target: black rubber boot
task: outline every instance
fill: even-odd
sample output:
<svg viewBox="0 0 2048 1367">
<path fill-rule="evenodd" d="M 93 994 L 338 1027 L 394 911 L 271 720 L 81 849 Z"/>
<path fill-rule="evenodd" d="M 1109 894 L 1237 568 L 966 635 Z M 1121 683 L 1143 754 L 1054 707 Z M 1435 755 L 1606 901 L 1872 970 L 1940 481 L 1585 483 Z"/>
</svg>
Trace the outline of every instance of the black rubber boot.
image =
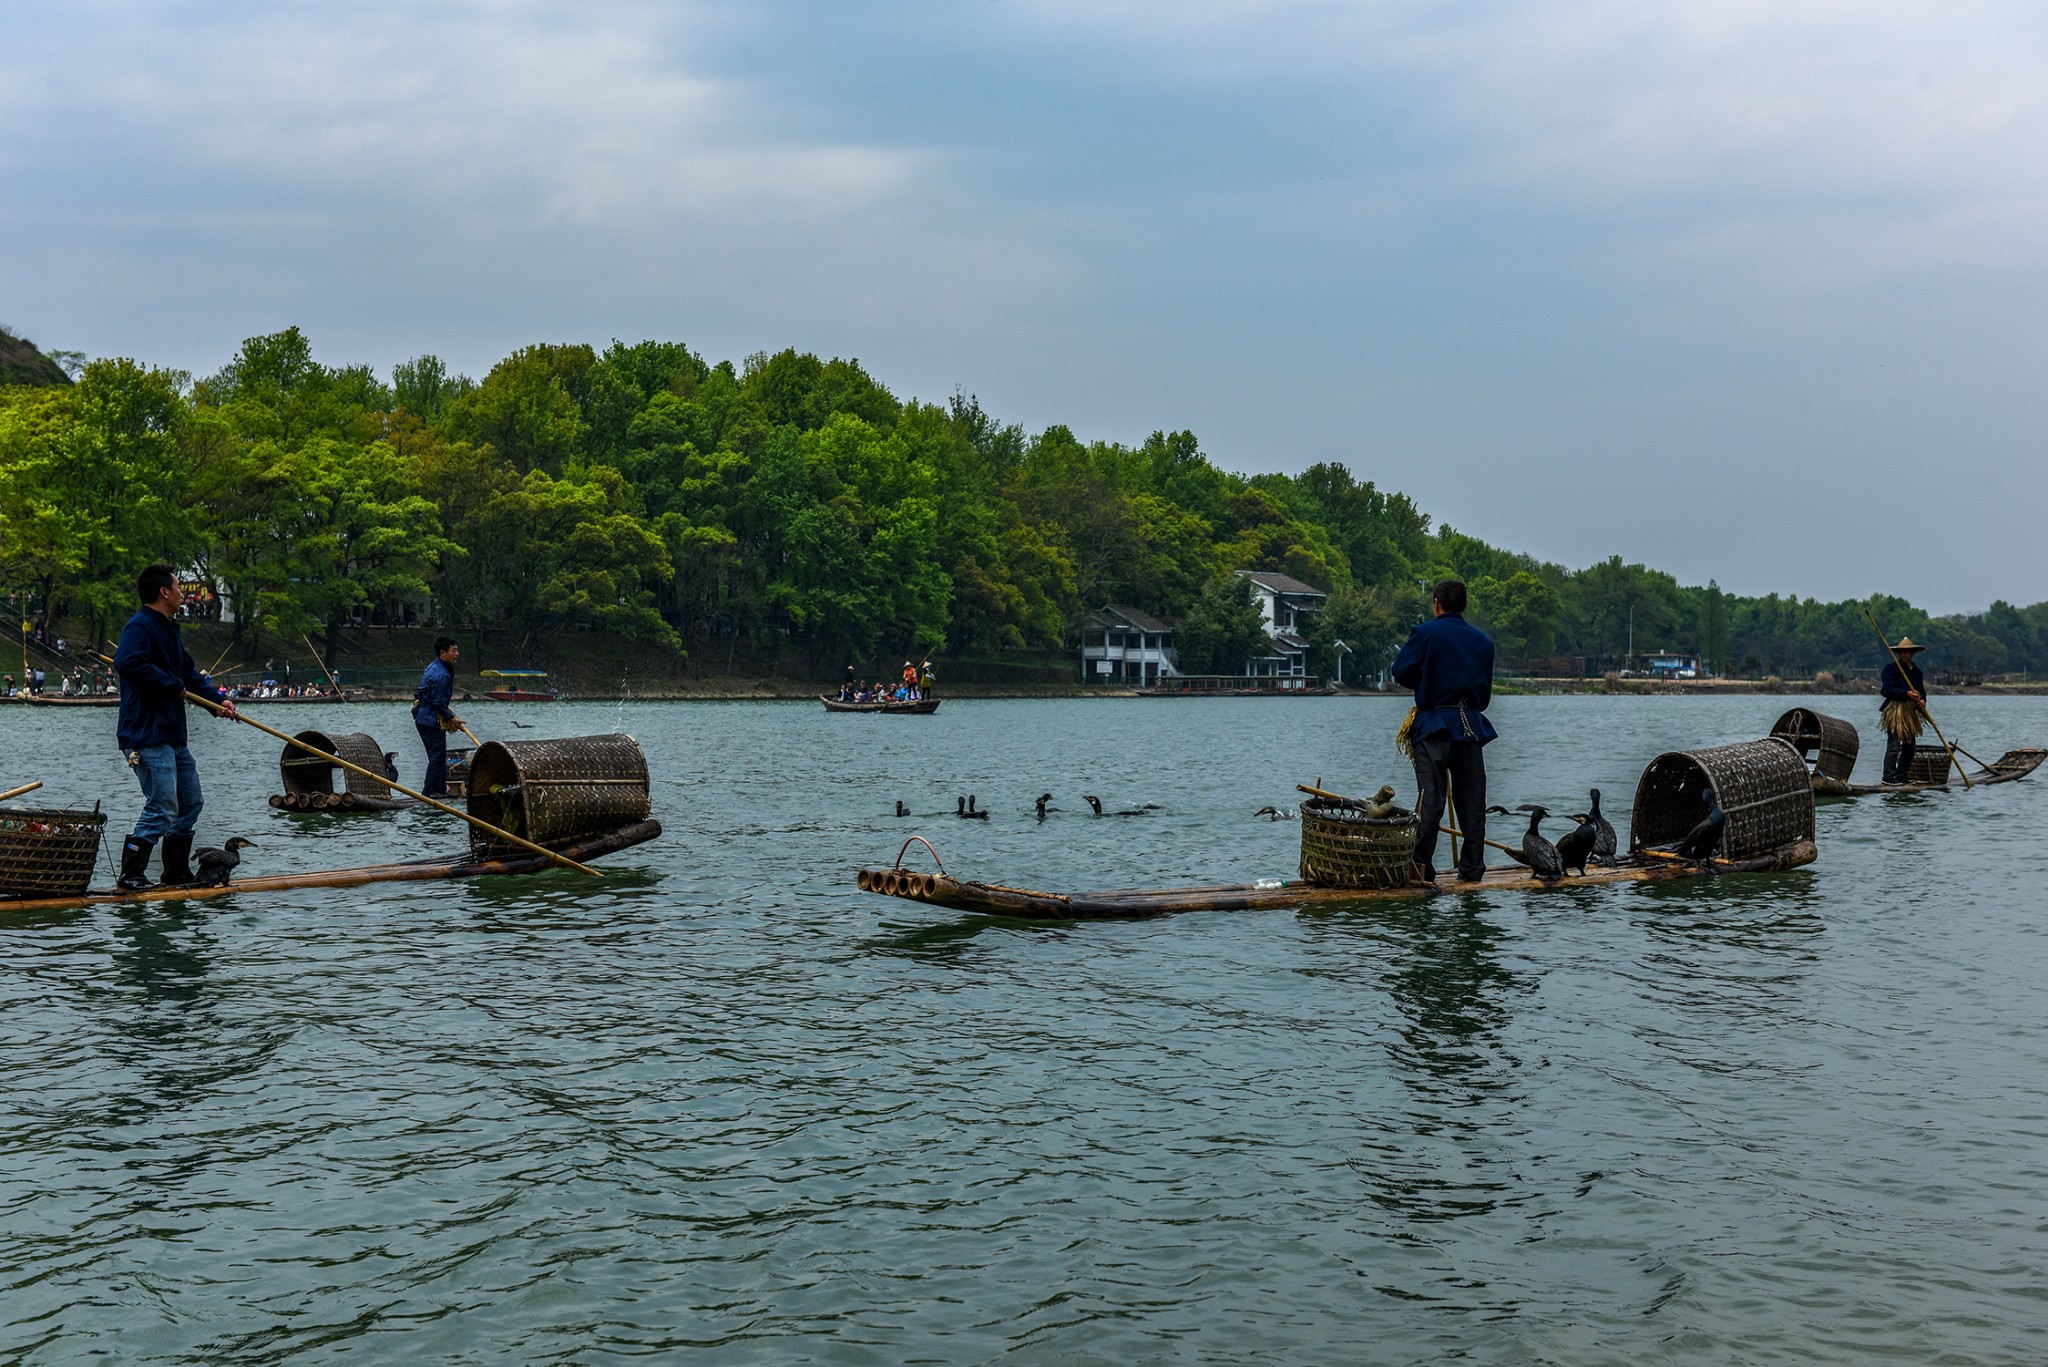
<svg viewBox="0 0 2048 1367">
<path fill-rule="evenodd" d="M 195 838 L 192 832 L 166 834 L 162 842 L 162 886 L 190 887 L 196 880 L 189 861 Z"/>
<path fill-rule="evenodd" d="M 155 847 L 152 843 L 131 835 L 125 839 L 122 851 L 121 870 L 116 886 L 120 890 L 134 892 L 145 890 L 151 886 L 146 876 L 146 867 Z"/>
</svg>

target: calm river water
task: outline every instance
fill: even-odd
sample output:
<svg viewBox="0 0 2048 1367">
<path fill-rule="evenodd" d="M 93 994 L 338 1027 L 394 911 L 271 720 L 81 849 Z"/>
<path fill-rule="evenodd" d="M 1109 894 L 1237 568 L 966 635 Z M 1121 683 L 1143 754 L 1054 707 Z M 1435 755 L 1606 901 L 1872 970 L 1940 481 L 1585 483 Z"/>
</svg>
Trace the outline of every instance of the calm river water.
<svg viewBox="0 0 2048 1367">
<path fill-rule="evenodd" d="M 2048 1358 L 2048 1030 L 2034 995 L 2048 961 L 2048 776 L 1977 792 L 1823 806 L 1816 866 L 1785 875 L 1083 925 L 1021 925 L 856 893 L 851 876 L 918 831 L 963 875 L 1053 889 L 1228 881 L 1293 872 L 1299 828 L 1251 818 L 1304 780 L 1361 793 L 1402 774 L 1390 745 L 1400 700 L 952 701 L 933 719 L 828 716 L 815 703 L 477 706 L 487 737 L 630 731 L 649 752 L 663 840 L 610 859 L 602 886 L 574 874 L 290 893 L 30 917 L 0 913 L 0 1362 L 563 1361 L 914 1362 L 2038 1363 Z M 1493 796 L 1571 811 L 1596 784 L 1623 833 L 1636 775 L 1655 753 L 1763 735 L 1783 698 L 1504 698 L 1490 758 Z M 333 867 L 459 848 L 459 824 L 439 815 L 291 816 L 270 811 L 277 745 L 256 731 L 194 718 L 209 798 L 201 843 L 247 834 L 251 872 Z M 140 805 L 105 712 L 0 710 L 0 781 L 41 776 L 57 801 L 106 799 L 120 831 Z M 2048 738 L 2048 700 L 1938 699 L 1945 726 L 1984 758 Z M 271 707 L 273 725 L 371 731 L 420 770 L 402 707 Z M 1877 769 L 1874 699 L 1836 700 L 1865 734 L 1864 776 Z M 1164 808 L 1140 818 L 1090 820 L 1081 795 Z M 994 820 L 953 820 L 955 796 L 973 792 Z M 1030 801 L 1049 789 L 1061 810 L 1039 825 Z"/>
</svg>

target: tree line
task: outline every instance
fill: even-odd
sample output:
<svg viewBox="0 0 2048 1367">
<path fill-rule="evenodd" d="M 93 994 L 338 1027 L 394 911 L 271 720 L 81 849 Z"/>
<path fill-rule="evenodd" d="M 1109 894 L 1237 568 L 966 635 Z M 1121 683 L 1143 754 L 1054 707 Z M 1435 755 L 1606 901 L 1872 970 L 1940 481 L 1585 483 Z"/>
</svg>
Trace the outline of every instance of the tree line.
<svg viewBox="0 0 2048 1367">
<path fill-rule="evenodd" d="M 324 366 L 298 328 L 250 339 L 218 373 L 202 378 L 118 358 L 79 364 L 74 384 L 0 385 L 0 587 L 27 593 L 44 616 L 64 607 L 100 639 L 131 610 L 134 568 L 153 559 L 183 565 L 233 605 L 238 637 L 334 635 L 351 623 L 416 621 L 477 632 L 533 664 L 564 629 L 597 628 L 679 655 L 709 638 L 779 635 L 801 649 L 811 672 L 908 653 L 980 658 L 1063 648 L 1086 611 L 1113 601 L 1177 621 L 1183 670 L 1232 673 L 1264 640 L 1242 569 L 1280 570 L 1331 595 L 1310 629 L 1313 669 L 1332 674 L 1341 641 L 1352 678 L 1383 663 L 1426 607 L 1430 581 L 1455 575 L 1471 585 L 1472 618 L 1494 634 L 1507 661 L 1584 656 L 1593 670 L 1622 666 L 1629 647 L 1697 653 L 1716 672 L 1792 677 L 1875 662 L 1865 602 L 1728 595 L 1616 557 L 1575 570 L 1495 547 L 1433 521 L 1409 499 L 1330 461 L 1293 475 L 1229 473 L 1210 461 L 1191 432 L 1157 432 L 1139 445 L 1084 440 L 1062 425 L 1029 435 L 958 392 L 943 404 L 899 399 L 854 361 L 785 351 L 712 364 L 681 343 L 529 345 L 474 382 L 427 354 L 394 366 L 387 382 L 367 365 Z M 2048 670 L 2048 603 L 1935 618 L 1896 597 L 1868 601 L 1888 630 L 1928 641 L 1930 664 L 1998 672 Z"/>
</svg>

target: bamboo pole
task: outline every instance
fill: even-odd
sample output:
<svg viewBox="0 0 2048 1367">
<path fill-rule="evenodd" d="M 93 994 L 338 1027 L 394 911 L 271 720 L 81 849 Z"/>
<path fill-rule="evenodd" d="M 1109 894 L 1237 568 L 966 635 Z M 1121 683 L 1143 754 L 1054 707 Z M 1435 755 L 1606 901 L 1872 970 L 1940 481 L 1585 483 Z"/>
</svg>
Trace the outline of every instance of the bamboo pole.
<svg viewBox="0 0 2048 1367">
<path fill-rule="evenodd" d="M 1509 855 L 1519 863 L 1524 863 L 1524 856 L 1519 850 L 1489 838 L 1482 838 L 1482 843 L 1486 846 L 1499 850 Z M 1444 824 L 1441 828 L 1455 837 L 1463 834 L 1448 824 Z"/>
<path fill-rule="evenodd" d="M 206 672 L 209 679 L 213 676 L 219 665 L 233 648 L 235 643 L 232 637 L 228 644 L 223 649 Z"/>
<path fill-rule="evenodd" d="M 310 640 L 310 633 L 302 633 L 302 640 L 313 657 L 328 678 L 338 697 L 344 702 L 348 701 L 347 695 Z"/>
<path fill-rule="evenodd" d="M 1956 758 L 1955 748 L 1948 743 L 1926 705 L 1924 693 L 1920 705 L 1922 713 L 1935 731 L 1944 748 L 1948 752 L 1951 763 L 1961 775 L 1966 791 L 1974 787 L 1967 772 Z M 1898 667 L 1902 681 L 1910 688 L 1910 677 L 1905 666 L 1869 607 L 1865 605 L 1865 615 L 1879 636 L 1894 664 Z"/>
<path fill-rule="evenodd" d="M 284 732 L 224 707 L 187 690 L 183 696 L 217 715 L 227 715 L 233 720 L 256 728 L 291 745 L 459 818 L 472 826 L 566 866 L 602 879 L 601 872 L 550 849 L 504 830 L 461 810 L 406 787 L 393 780 L 321 750 Z"/>
<path fill-rule="evenodd" d="M 0 802 L 25 795 L 42 787 L 42 781 L 36 780 L 10 790 L 0 793 Z"/>
</svg>

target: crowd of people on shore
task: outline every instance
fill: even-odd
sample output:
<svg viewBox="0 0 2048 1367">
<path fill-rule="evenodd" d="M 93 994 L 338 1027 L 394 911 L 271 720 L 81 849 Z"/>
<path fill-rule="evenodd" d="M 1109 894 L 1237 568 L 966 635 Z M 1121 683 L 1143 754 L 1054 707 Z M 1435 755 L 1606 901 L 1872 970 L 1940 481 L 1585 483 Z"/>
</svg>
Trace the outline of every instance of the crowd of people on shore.
<svg viewBox="0 0 2048 1367">
<path fill-rule="evenodd" d="M 925 659 L 920 667 L 905 660 L 900 682 L 893 684 L 881 680 L 868 685 L 858 679 L 855 665 L 849 664 L 838 695 L 838 701 L 850 703 L 878 703 L 919 701 L 935 695 L 935 674 L 930 661 Z"/>
<path fill-rule="evenodd" d="M 35 666 L 25 667 L 21 678 L 10 672 L 0 677 L 0 697 L 52 695 L 66 697 L 108 696 L 118 694 L 118 684 L 112 672 L 104 668 L 79 665 L 67 671 L 60 670 L 54 690 L 47 671 Z"/>
</svg>

